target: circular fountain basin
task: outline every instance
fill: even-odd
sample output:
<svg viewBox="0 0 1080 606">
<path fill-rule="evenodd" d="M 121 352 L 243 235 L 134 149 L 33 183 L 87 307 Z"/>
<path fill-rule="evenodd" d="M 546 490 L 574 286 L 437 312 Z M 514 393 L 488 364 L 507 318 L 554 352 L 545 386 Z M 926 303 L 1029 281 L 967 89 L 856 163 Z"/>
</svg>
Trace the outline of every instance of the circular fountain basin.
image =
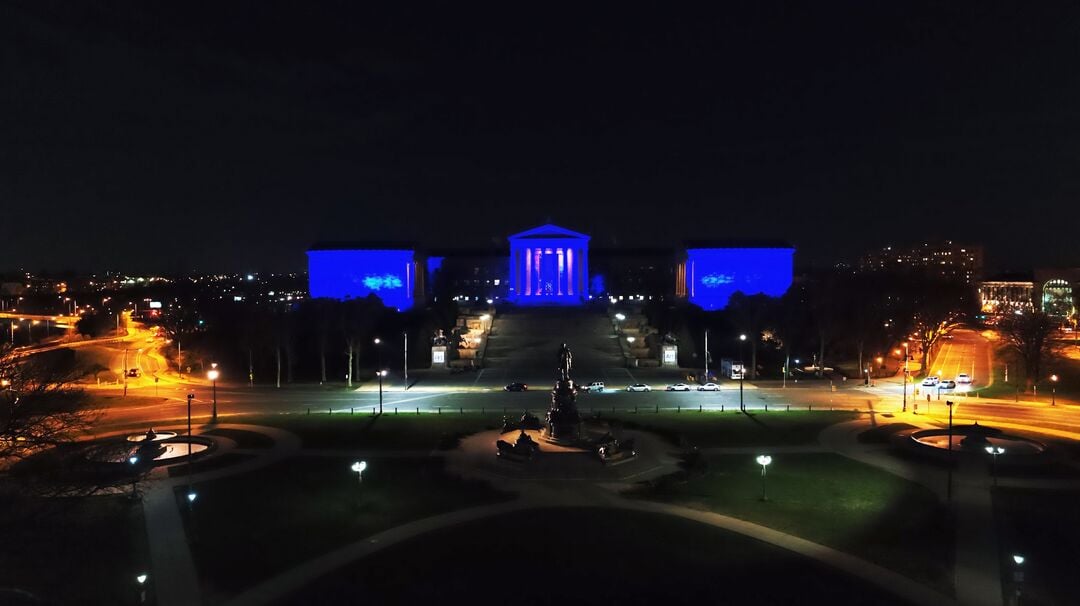
<svg viewBox="0 0 1080 606">
<path fill-rule="evenodd" d="M 165 441 L 177 437 L 177 432 L 169 431 L 161 431 L 159 432 L 155 432 L 152 441 Z M 139 434 L 131 434 L 125 437 L 128 442 L 146 442 L 148 439 L 148 433 L 141 433 Z"/>
<path fill-rule="evenodd" d="M 189 456 L 198 457 L 204 454 L 213 447 L 213 442 L 197 437 L 193 438 L 189 444 L 187 436 L 179 436 L 174 432 L 162 432 L 159 438 L 147 441 L 144 435 L 136 436 L 143 439 L 133 440 L 129 435 L 124 443 L 115 441 L 88 446 L 85 457 L 89 460 L 104 463 L 128 463 L 133 456 L 138 457 L 143 463 L 158 464 L 166 464 L 175 462 Z"/>
<path fill-rule="evenodd" d="M 1007 434 L 997 429 L 976 424 L 972 425 L 955 426 L 950 434 L 949 429 L 931 429 L 914 431 L 910 433 L 911 442 L 916 446 L 936 452 L 945 452 L 951 450 L 958 453 L 974 453 L 986 456 L 986 447 L 1002 448 L 1003 452 L 998 456 L 1002 458 L 1026 458 L 1043 454 L 1046 450 L 1045 445 L 1033 440 Z"/>
</svg>

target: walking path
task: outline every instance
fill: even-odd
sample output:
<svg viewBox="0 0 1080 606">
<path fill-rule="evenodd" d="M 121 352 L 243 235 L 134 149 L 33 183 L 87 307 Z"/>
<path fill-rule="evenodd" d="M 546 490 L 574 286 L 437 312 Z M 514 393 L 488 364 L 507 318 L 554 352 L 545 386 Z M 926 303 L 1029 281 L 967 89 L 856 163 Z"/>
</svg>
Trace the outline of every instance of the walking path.
<svg viewBox="0 0 1080 606">
<path fill-rule="evenodd" d="M 157 602 L 161 606 L 189 606 L 201 603 L 198 578 L 175 496 L 175 488 L 189 484 L 188 476 L 168 477 L 166 468 L 161 468 L 142 500 L 152 567 L 151 577 Z M 273 449 L 260 449 L 260 457 L 226 468 L 194 474 L 190 481 L 197 483 L 246 472 L 268 465 L 294 454 L 300 447 L 300 440 L 293 434 L 276 428 L 239 424 L 218 424 L 201 429 L 234 429 L 259 433 L 274 439 Z"/>
</svg>

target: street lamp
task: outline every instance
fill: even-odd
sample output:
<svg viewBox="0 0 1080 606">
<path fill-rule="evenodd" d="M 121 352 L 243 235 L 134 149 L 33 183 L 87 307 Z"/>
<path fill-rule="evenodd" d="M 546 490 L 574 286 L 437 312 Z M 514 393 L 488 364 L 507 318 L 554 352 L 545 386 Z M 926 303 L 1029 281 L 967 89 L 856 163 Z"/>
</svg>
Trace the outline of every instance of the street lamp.
<svg viewBox="0 0 1080 606">
<path fill-rule="evenodd" d="M 132 456 L 127 459 L 131 466 L 132 476 L 132 493 L 131 495 L 132 499 L 137 498 L 137 483 L 138 475 L 136 466 L 139 460 L 138 456 Z"/>
<path fill-rule="evenodd" d="M 192 401 L 195 397 L 192 392 L 187 395 L 187 436 L 188 484 L 188 490 L 189 510 L 195 498 L 195 494 L 192 490 L 191 484 L 193 471 L 192 462 L 192 432 L 191 413 Z"/>
<path fill-rule="evenodd" d="M 1056 384 L 1058 380 L 1058 375 L 1052 374 L 1050 377 L 1052 388 L 1052 397 L 1051 404 L 1052 406 L 1056 405 Z"/>
<path fill-rule="evenodd" d="M 997 455 L 1004 454 L 1005 450 L 1002 446 L 997 446 L 989 445 L 985 447 L 986 452 L 992 455 L 992 470 L 993 482 L 996 487 L 997 484 L 996 463 Z"/>
<path fill-rule="evenodd" d="M 139 604 L 146 604 L 146 583 L 149 577 L 148 573 L 142 573 L 137 575 L 135 579 L 137 583 L 139 595 Z"/>
<path fill-rule="evenodd" d="M 362 484 L 362 473 L 366 470 L 367 466 L 366 461 L 356 461 L 351 465 L 351 470 L 357 474 L 358 479 L 358 483 Z"/>
<path fill-rule="evenodd" d="M 379 370 L 377 374 L 379 381 L 379 414 L 382 415 L 383 413 L 383 378 L 387 375 L 387 371 L 385 370 Z"/>
<path fill-rule="evenodd" d="M 208 379 L 212 381 L 212 423 L 217 423 L 216 381 L 219 377 L 220 373 L 217 369 L 217 363 L 212 363 L 212 368 L 207 374 Z"/>
<path fill-rule="evenodd" d="M 951 401 L 945 401 L 949 411 L 948 434 L 948 446 L 947 444 L 949 461 L 947 476 L 947 499 L 951 500 L 952 482 L 952 474 L 953 460 L 952 456 L 953 446 L 953 409 L 954 403 Z"/>
<path fill-rule="evenodd" d="M 1024 574 L 1021 568 L 1025 561 L 1025 557 L 1020 554 L 1013 554 L 1012 558 L 1016 566 L 1016 569 L 1013 574 L 1015 586 L 1015 599 L 1014 604 L 1019 606 L 1021 593 L 1021 585 L 1024 580 Z"/>
<path fill-rule="evenodd" d="M 902 412 L 906 412 L 906 406 L 907 402 L 906 393 L 906 387 L 908 380 L 908 376 L 909 370 L 908 366 L 909 352 L 909 344 L 906 340 L 903 344 L 904 350 L 904 370 L 902 387 L 903 393 Z"/>
<path fill-rule="evenodd" d="M 762 492 L 761 501 L 767 501 L 766 488 L 766 468 L 772 461 L 772 457 L 768 455 L 761 455 L 756 458 L 757 463 L 761 466 Z"/>
<path fill-rule="evenodd" d="M 739 399 L 740 411 L 745 412 L 744 397 L 743 388 L 744 390 L 744 380 L 746 372 L 745 363 L 743 360 L 743 354 L 742 343 L 746 341 L 747 337 L 745 334 L 740 334 L 739 339 L 740 343 L 739 350 L 740 375 L 739 376 Z"/>
<path fill-rule="evenodd" d="M 636 338 L 633 336 L 628 336 L 627 339 L 628 343 L 632 344 L 631 345 L 635 342 Z"/>
</svg>

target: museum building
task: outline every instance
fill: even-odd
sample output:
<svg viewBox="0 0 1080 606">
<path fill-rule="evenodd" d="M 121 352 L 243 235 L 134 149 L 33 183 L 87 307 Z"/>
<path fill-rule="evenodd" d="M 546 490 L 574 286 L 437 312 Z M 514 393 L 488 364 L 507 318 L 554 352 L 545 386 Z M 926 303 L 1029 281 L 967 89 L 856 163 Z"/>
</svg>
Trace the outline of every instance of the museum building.
<svg viewBox="0 0 1080 606">
<path fill-rule="evenodd" d="M 690 242 L 673 249 L 611 249 L 590 251 L 590 236 L 548 223 L 507 237 L 509 249 L 422 250 L 410 243 L 319 243 L 307 251 L 310 297 L 344 299 L 378 296 L 387 306 L 402 310 L 440 298 L 522 305 L 583 305 L 596 299 L 627 300 L 682 298 L 707 310 L 724 309 L 732 293 L 783 295 L 792 283 L 794 248 L 783 242 Z"/>
</svg>

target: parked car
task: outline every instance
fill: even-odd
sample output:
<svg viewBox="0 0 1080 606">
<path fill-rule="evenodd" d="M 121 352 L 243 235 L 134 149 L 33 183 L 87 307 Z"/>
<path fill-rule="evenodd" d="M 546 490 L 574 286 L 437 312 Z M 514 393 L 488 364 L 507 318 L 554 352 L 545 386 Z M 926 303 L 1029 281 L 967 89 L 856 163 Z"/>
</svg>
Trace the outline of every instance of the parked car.
<svg viewBox="0 0 1080 606">
<path fill-rule="evenodd" d="M 631 392 L 651 392 L 651 387 L 646 384 L 638 383 L 630 385 L 626 388 L 626 391 Z"/>
<path fill-rule="evenodd" d="M 136 378 L 141 376 L 141 372 L 139 368 L 130 368 L 127 373 L 128 378 L 129 377 L 134 377 Z"/>
<path fill-rule="evenodd" d="M 955 379 L 958 384 L 968 384 L 972 383 L 972 378 L 966 373 L 959 373 Z"/>
<path fill-rule="evenodd" d="M 938 389 L 954 389 L 957 385 L 956 381 L 952 380 L 942 380 L 938 385 Z"/>
<path fill-rule="evenodd" d="M 666 387 L 666 391 L 690 391 L 691 389 L 689 385 L 685 383 L 675 383 L 677 384 L 670 385 Z"/>
<path fill-rule="evenodd" d="M 519 382 L 515 382 L 509 384 L 504 387 L 505 391 L 512 392 L 523 392 L 528 390 L 527 384 Z"/>
<path fill-rule="evenodd" d="M 932 387 L 936 385 L 940 382 L 940 378 L 936 376 L 928 376 L 922 380 L 922 386 Z"/>
<path fill-rule="evenodd" d="M 697 391 L 720 391 L 720 386 L 713 382 L 709 382 L 698 386 Z"/>
<path fill-rule="evenodd" d="M 603 392 L 605 388 L 605 383 L 602 381 L 594 381 L 585 387 L 585 391 L 590 392 Z"/>
</svg>

